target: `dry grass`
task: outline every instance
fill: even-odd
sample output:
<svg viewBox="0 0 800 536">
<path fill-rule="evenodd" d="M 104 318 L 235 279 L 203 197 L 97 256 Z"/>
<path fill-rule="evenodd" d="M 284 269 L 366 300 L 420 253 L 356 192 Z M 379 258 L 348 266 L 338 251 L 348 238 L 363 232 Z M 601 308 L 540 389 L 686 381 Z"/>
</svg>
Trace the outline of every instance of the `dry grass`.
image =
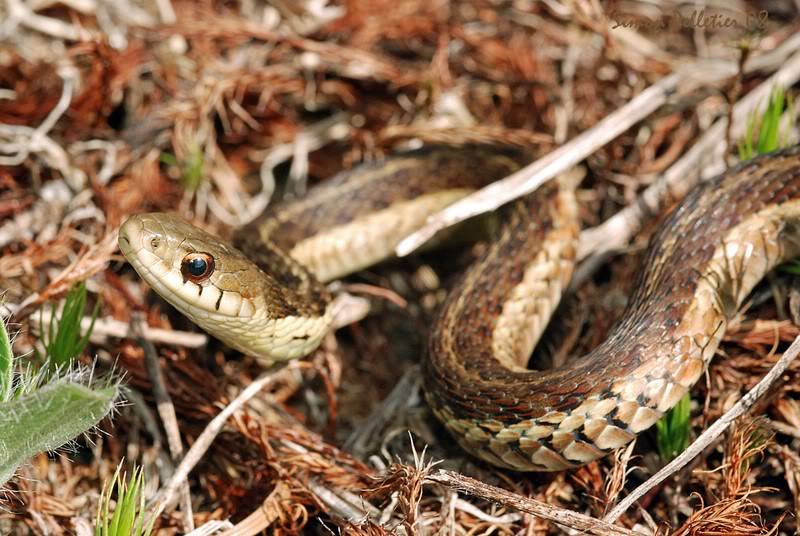
<svg viewBox="0 0 800 536">
<path fill-rule="evenodd" d="M 295 195 L 356 162 L 379 158 L 407 141 L 512 143 L 543 155 L 583 132 L 677 68 L 705 57 L 737 65 L 745 41 L 751 57 L 776 48 L 800 30 L 796 3 L 734 1 L 705 8 L 735 16 L 768 8 L 769 16 L 762 30 L 681 27 L 672 17 L 665 28 L 612 28 L 622 12 L 643 20 L 656 14 L 653 2 L 441 0 L 239 1 L 151 0 L 35 2 L 0 0 L 0 273 L 4 315 L 22 329 L 14 344 L 19 355 L 33 348 L 32 315 L 42 303 L 60 299 L 74 282 L 87 280 L 90 291 L 102 301 L 101 318 L 127 323 L 139 312 L 149 327 L 178 332 L 195 330 L 139 280 L 115 250 L 115 230 L 128 213 L 174 209 L 221 236 L 283 194 Z M 372 297 L 372 315 L 329 338 L 304 366 L 278 377 L 231 418 L 189 475 L 192 513 L 169 509 L 157 519 L 157 534 L 182 534 L 188 516 L 195 526 L 229 519 L 242 534 L 262 530 L 276 534 L 558 534 L 563 513 L 575 524 L 604 517 L 624 495 L 660 467 L 653 434 L 645 433 L 633 448 L 566 474 L 523 475 L 500 471 L 466 458 L 436 424 L 413 381 L 379 412 L 400 377 L 418 363 L 427 328 L 453 277 L 481 250 L 478 244 L 453 255 L 427 254 L 385 264 L 347 279 L 348 289 Z M 793 534 L 800 509 L 800 363 L 795 361 L 753 412 L 765 418 L 746 420 L 631 508 L 617 523 L 618 531 L 666 534 Z M 97 355 L 101 371 L 117 361 L 131 392 L 130 402 L 91 442 L 81 441 L 73 452 L 40 455 L 20 470 L 0 504 L 0 534 L 83 534 L 93 518 L 103 484 L 123 458 L 143 466 L 149 499 L 168 481 L 173 466 L 140 343 L 133 338 L 96 337 L 83 359 Z M 784 62 L 778 61 L 760 71 L 722 77 L 687 93 L 678 90 L 659 110 L 592 153 L 579 194 L 583 225 L 592 228 L 615 214 L 685 154 L 713 121 Z M 787 312 L 795 277 L 779 272 L 760 286 L 727 336 L 707 378 L 693 390 L 692 430 L 695 436 L 756 384 L 800 331 Z M 262 372 L 256 363 L 212 340 L 203 348 L 157 343 L 155 351 L 184 448 L 193 445 L 209 421 Z M 587 319 L 575 351 L 598 345 L 621 313 L 642 248 L 654 225 L 650 220 L 623 257 L 610 260 L 580 289 Z M 456 470 L 493 488 L 458 495 L 437 469 Z M 364 425 L 377 423 L 366 438 L 358 436 Z M 358 437 L 356 454 L 342 447 Z"/>
</svg>

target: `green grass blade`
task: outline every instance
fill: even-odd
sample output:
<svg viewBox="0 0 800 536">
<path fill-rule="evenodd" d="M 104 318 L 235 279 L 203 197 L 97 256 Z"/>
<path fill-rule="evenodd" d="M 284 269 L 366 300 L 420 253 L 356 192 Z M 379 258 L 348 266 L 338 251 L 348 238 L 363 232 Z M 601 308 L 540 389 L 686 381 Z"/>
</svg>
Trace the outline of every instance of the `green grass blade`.
<svg viewBox="0 0 800 536">
<path fill-rule="evenodd" d="M 183 172 L 181 178 L 184 188 L 190 191 L 196 191 L 200 185 L 203 179 L 205 166 L 203 150 L 199 145 L 193 146 L 183 167 Z"/>
<path fill-rule="evenodd" d="M 50 350 L 47 348 L 51 343 L 55 338 L 56 328 L 58 326 L 57 313 L 57 308 L 54 303 L 51 307 L 51 318 L 50 322 L 48 326 L 48 335 L 47 339 L 42 341 L 46 346 L 45 359 Z"/>
<path fill-rule="evenodd" d="M 87 345 L 99 313 L 100 302 L 96 303 L 92 313 L 90 326 L 82 336 L 81 323 L 85 314 L 87 299 L 87 291 L 84 282 L 72 287 L 67 295 L 59 317 L 54 306 L 46 338 L 42 329 L 43 343 L 51 372 L 60 369 L 68 368 L 72 361 L 81 354 Z"/>
<path fill-rule="evenodd" d="M 740 160 L 746 161 L 760 154 L 769 153 L 787 145 L 789 138 L 789 134 L 781 135 L 781 121 L 784 116 L 794 117 L 792 101 L 781 86 L 774 86 L 769 96 L 766 107 L 760 114 L 752 113 L 748 119 L 744 136 L 737 143 L 738 152 Z M 788 124 L 790 133 L 792 126 Z"/>
<path fill-rule="evenodd" d="M 687 448 L 689 442 L 690 428 L 690 418 L 691 400 L 688 392 L 669 412 L 656 423 L 657 444 L 660 456 L 663 462 L 666 463 L 670 461 Z"/>
<path fill-rule="evenodd" d="M 787 122 L 786 127 L 780 136 L 779 143 L 779 147 L 786 147 L 790 145 L 792 132 L 792 121 L 796 116 L 794 99 L 792 94 L 787 94 L 786 97 L 785 113 L 784 115 L 790 119 Z"/>
<path fill-rule="evenodd" d="M 109 534 L 109 516 L 111 497 L 114 488 L 119 476 L 123 461 L 117 467 L 110 481 L 105 482 L 101 491 L 95 523 L 95 536 L 104 536 Z"/>
<path fill-rule="evenodd" d="M 51 363 L 57 367 L 67 367 L 75 355 L 76 340 L 80 338 L 80 321 L 85 307 L 86 297 L 85 285 L 81 283 L 70 290 L 66 297 L 61 317 L 58 322 L 58 327 L 54 345 L 54 351 L 50 354 Z"/>
<path fill-rule="evenodd" d="M 118 474 L 115 477 L 112 489 L 116 488 L 117 496 L 117 501 L 110 521 L 108 534 L 111 535 L 121 534 L 120 529 L 121 520 L 124 504 L 125 490 L 123 482 L 123 477 Z"/>
<path fill-rule="evenodd" d="M 95 304 L 91 316 L 91 320 L 89 325 L 84 335 L 78 342 L 75 348 L 76 352 L 75 355 L 80 355 L 86 347 L 88 345 L 89 339 L 93 331 L 97 317 L 98 317 L 100 309 L 100 301 L 98 300 Z M 79 327 L 80 326 L 83 310 L 81 310 L 81 316 L 78 322 Z"/>
<path fill-rule="evenodd" d="M 764 154 L 778 149 L 778 136 L 780 128 L 780 122 L 784 109 L 784 90 L 779 86 L 775 86 L 771 92 L 767 107 L 763 117 L 757 145 L 757 150 L 758 154 Z"/>
<path fill-rule="evenodd" d="M 155 519 L 154 518 L 144 526 L 145 511 L 144 486 L 144 476 L 141 468 L 135 467 L 130 478 L 120 474 L 123 461 L 117 468 L 112 479 L 104 485 L 95 525 L 95 536 L 150 536 Z M 116 490 L 116 502 L 113 513 L 109 515 L 111 498 Z"/>
<path fill-rule="evenodd" d="M 136 511 L 136 500 L 135 479 L 136 475 L 135 473 L 129 482 L 123 479 L 118 484 L 118 499 L 114 514 L 117 522 L 114 533 L 119 535 L 126 534 L 132 534 L 133 523 Z"/>
<path fill-rule="evenodd" d="M 159 160 L 162 164 L 173 166 L 178 165 L 178 161 L 176 157 L 172 154 L 167 152 L 162 152 L 159 156 Z"/>
</svg>

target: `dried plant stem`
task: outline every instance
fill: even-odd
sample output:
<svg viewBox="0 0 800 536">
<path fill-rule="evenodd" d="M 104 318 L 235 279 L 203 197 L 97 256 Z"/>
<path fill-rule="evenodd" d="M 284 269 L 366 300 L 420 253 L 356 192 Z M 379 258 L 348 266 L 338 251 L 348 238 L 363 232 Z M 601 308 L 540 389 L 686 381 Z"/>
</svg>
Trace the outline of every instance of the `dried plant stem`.
<svg viewBox="0 0 800 536">
<path fill-rule="evenodd" d="M 208 449 L 213 441 L 223 428 L 227 420 L 247 402 L 261 390 L 284 374 L 291 374 L 304 365 L 295 361 L 285 366 L 281 363 L 275 368 L 268 370 L 251 383 L 215 417 L 208 424 L 181 461 L 172 477 L 159 492 L 153 502 L 159 504 L 152 515 L 157 516 L 172 506 L 176 492 Z"/>
<path fill-rule="evenodd" d="M 531 192 L 555 176 L 566 171 L 664 104 L 670 96 L 685 79 L 685 74 L 673 73 L 649 87 L 629 102 L 569 142 L 504 179 L 496 182 L 432 215 L 424 226 L 401 241 L 395 250 L 399 257 L 408 255 L 432 237 L 440 230 L 479 214 L 493 210 L 512 200 Z"/>
<path fill-rule="evenodd" d="M 144 352 L 145 365 L 153 387 L 153 394 L 155 398 L 159 415 L 163 423 L 167 438 L 168 445 L 172 459 L 176 462 L 183 454 L 183 448 L 180 435 L 180 431 L 174 406 L 167 390 L 163 375 L 159 364 L 156 350 L 152 342 L 144 338 L 142 334 L 145 321 L 140 313 L 135 313 L 132 318 L 131 325 L 131 330 Z M 194 529 L 190 491 L 187 482 L 183 482 L 180 488 L 181 510 L 183 526 L 183 531 L 188 532 Z"/>
<path fill-rule="evenodd" d="M 154 0 L 159 13 L 161 21 L 165 24 L 174 24 L 176 20 L 176 16 L 170 0 Z"/>
<path fill-rule="evenodd" d="M 700 453 L 729 427 L 733 421 L 745 413 L 770 387 L 785 371 L 800 352 L 800 335 L 795 340 L 767 374 L 727 412 L 715 422 L 704 432 L 679 456 L 634 490 L 613 509 L 603 520 L 608 523 L 612 523 L 617 519 L 634 503 L 651 489 L 682 468 Z"/>
<path fill-rule="evenodd" d="M 428 481 L 439 483 L 471 495 L 489 500 L 541 518 L 546 519 L 586 534 L 602 536 L 636 536 L 638 533 L 586 515 L 549 505 L 543 502 L 514 493 L 479 481 L 452 471 L 439 470 L 427 477 Z"/>
<path fill-rule="evenodd" d="M 643 91 L 622 107 L 616 110 L 592 127 L 552 152 L 511 175 L 484 188 L 449 206 L 440 212 L 429 217 L 425 225 L 402 240 L 395 249 L 398 256 L 408 255 L 441 230 L 476 215 L 493 210 L 508 202 L 534 191 L 545 182 L 566 171 L 652 113 L 664 104 L 675 92 L 686 93 L 705 85 L 711 85 L 736 74 L 738 70 L 735 63 L 697 61 L 660 80 Z M 757 58 L 745 68 L 748 72 L 765 63 Z M 795 48 L 800 44 L 800 38 L 791 42 Z M 785 64 L 781 71 L 787 70 Z"/>
<path fill-rule="evenodd" d="M 8 149 L 16 150 L 16 154 L 8 157 L 0 157 L 0 165 L 14 166 L 19 165 L 27 158 L 31 151 L 38 151 L 44 140 L 60 118 L 67 110 L 71 102 L 77 75 L 72 68 L 62 68 L 59 73 L 63 81 L 62 92 L 58 101 L 39 126 L 34 129 L 28 127 L 16 128 L 21 135 L 21 139 L 18 143 L 0 147 L 4 153 Z M 27 134 L 30 131 L 29 137 L 25 139 L 23 133 Z M 11 128 L 15 127 L 10 125 L 2 125 Z"/>
<path fill-rule="evenodd" d="M 205 346 L 209 339 L 204 333 L 172 330 L 152 327 L 146 324 L 142 324 L 136 336 L 155 343 L 191 348 L 197 348 Z M 132 324 L 109 317 L 96 319 L 90 338 L 90 342 L 97 343 L 105 342 L 107 337 L 122 338 L 132 337 Z M 34 315 L 34 325 L 49 325 L 52 317 L 52 312 L 45 310 L 41 310 Z M 81 321 L 81 329 L 84 334 L 91 323 L 91 317 L 84 317 Z"/>
<path fill-rule="evenodd" d="M 84 29 L 57 19 L 36 14 L 28 7 L 26 2 L 19 0 L 7 0 L 7 19 L 0 28 L 0 36 L 5 37 L 14 33 L 18 24 L 58 39 L 63 39 L 72 41 L 87 40 L 91 38 L 91 34 Z"/>
<path fill-rule="evenodd" d="M 690 189 L 703 180 L 711 177 L 724 170 L 724 156 L 728 148 L 726 143 L 721 143 L 727 130 L 728 118 L 724 117 L 715 122 L 680 160 L 675 163 L 656 181 L 644 191 L 636 200 L 600 225 L 581 233 L 578 257 L 582 259 L 590 255 L 597 255 L 624 247 L 652 214 L 658 213 L 669 200 L 681 199 Z M 731 114 L 733 121 L 730 133 L 735 140 L 743 134 L 749 116 L 761 106 L 766 106 L 769 93 L 776 85 L 791 87 L 800 77 L 800 53 L 794 53 L 776 73 L 750 92 L 735 105 Z"/>
</svg>

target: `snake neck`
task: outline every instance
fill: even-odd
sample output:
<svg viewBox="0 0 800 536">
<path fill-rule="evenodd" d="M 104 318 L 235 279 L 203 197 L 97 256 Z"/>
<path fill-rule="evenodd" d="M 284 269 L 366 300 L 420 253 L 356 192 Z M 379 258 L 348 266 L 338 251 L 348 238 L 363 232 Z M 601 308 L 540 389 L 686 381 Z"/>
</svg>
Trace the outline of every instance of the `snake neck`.
<svg viewBox="0 0 800 536">
<path fill-rule="evenodd" d="M 724 334 L 727 323 L 757 282 L 776 265 L 800 253 L 800 149 L 795 148 L 744 164 L 694 190 L 667 218 L 653 237 L 627 309 L 607 340 L 593 351 L 565 367 L 544 371 L 526 370 L 526 361 L 571 274 L 576 239 L 574 202 L 566 192 L 546 188 L 508 209 L 507 223 L 498 240 L 452 291 L 433 327 L 426 364 L 426 394 L 436 414 L 465 449 L 494 464 L 521 470 L 560 470 L 596 459 L 632 440 L 676 404 L 701 375 Z M 555 235 L 562 234 L 562 240 L 548 240 Z"/>
<path fill-rule="evenodd" d="M 303 355 L 313 350 L 330 327 L 333 316 L 332 298 L 324 283 L 375 264 L 392 256 L 399 241 L 424 223 L 427 217 L 473 191 L 505 176 L 519 168 L 525 157 L 517 151 L 495 148 L 476 147 L 470 150 L 439 147 L 395 156 L 380 164 L 363 165 L 343 173 L 311 191 L 305 198 L 281 204 L 233 235 L 234 246 L 259 267 L 261 277 L 249 283 L 259 287 L 251 293 L 257 296 L 256 317 L 243 322 L 237 329 L 251 333 L 214 333 L 230 345 L 259 358 L 266 364 Z"/>
</svg>

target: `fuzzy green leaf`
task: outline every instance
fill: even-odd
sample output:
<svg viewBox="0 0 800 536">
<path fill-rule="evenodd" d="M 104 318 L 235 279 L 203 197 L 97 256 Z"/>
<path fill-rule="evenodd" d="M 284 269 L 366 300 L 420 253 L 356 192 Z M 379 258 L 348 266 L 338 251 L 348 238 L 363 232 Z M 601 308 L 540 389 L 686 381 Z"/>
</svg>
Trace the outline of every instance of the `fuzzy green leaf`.
<svg viewBox="0 0 800 536">
<path fill-rule="evenodd" d="M 10 399 L 12 394 L 13 371 L 13 357 L 10 340 L 4 322 L 0 319 L 0 403 L 4 402 Z"/>
<path fill-rule="evenodd" d="M 116 384 L 100 389 L 92 389 L 63 378 L 51 382 L 36 390 L 13 400 L 5 402 L 0 407 L 0 484 L 9 479 L 19 465 L 29 458 L 40 452 L 56 449 L 90 429 L 109 413 L 120 393 L 120 389 Z"/>
</svg>

